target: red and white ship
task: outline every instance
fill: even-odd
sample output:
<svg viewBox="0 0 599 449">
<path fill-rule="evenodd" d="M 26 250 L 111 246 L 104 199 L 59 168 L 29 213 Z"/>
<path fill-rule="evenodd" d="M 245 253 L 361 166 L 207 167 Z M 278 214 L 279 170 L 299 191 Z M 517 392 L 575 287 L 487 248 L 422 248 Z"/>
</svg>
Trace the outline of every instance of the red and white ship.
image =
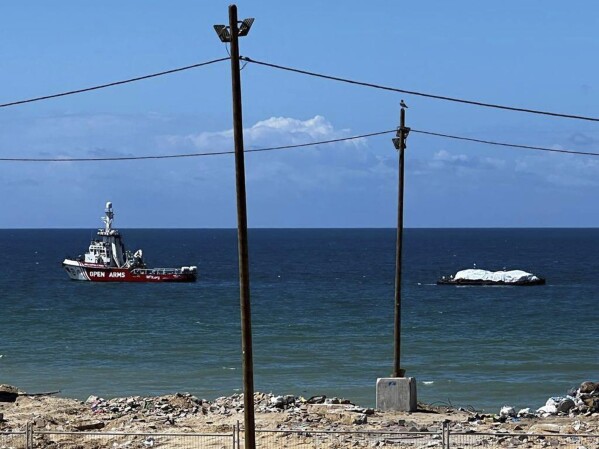
<svg viewBox="0 0 599 449">
<path fill-rule="evenodd" d="M 180 268 L 148 268 L 143 260 L 142 250 L 137 250 L 134 254 L 126 250 L 119 231 L 112 228 L 114 214 L 111 202 L 106 202 L 105 217 L 101 217 L 106 227 L 97 231 L 97 239 L 92 240 L 87 253 L 74 259 L 65 259 L 62 264 L 71 279 L 76 280 L 99 282 L 195 282 L 197 278 L 197 266 L 184 266 Z"/>
</svg>

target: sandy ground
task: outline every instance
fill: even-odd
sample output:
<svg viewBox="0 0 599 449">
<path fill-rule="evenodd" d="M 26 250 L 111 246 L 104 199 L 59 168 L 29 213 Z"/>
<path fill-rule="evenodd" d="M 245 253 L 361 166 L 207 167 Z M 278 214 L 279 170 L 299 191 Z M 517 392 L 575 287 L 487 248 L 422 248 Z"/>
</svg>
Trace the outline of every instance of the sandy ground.
<svg viewBox="0 0 599 449">
<path fill-rule="evenodd" d="M 28 422 L 33 423 L 34 429 L 50 431 L 80 431 L 169 433 L 178 432 L 213 433 L 230 432 L 237 422 L 243 423 L 243 399 L 240 394 L 211 401 L 202 400 L 188 394 L 175 394 L 157 397 L 140 397 L 116 398 L 108 400 L 92 397 L 86 401 L 50 396 L 18 396 L 15 402 L 0 402 L 0 412 L 3 416 L 0 426 L 0 431 L 10 431 L 23 430 Z M 520 418 L 508 419 L 503 422 L 496 416 L 480 415 L 473 411 L 457 410 L 445 407 L 433 407 L 420 404 L 418 413 L 384 412 L 348 404 L 310 404 L 295 397 L 291 403 L 279 408 L 273 406 L 275 396 L 269 394 L 255 393 L 255 420 L 257 429 L 284 429 L 310 431 L 338 431 L 435 432 L 440 430 L 444 421 L 449 421 L 452 431 L 501 432 L 542 432 L 572 434 L 599 434 L 599 414 Z"/>
</svg>

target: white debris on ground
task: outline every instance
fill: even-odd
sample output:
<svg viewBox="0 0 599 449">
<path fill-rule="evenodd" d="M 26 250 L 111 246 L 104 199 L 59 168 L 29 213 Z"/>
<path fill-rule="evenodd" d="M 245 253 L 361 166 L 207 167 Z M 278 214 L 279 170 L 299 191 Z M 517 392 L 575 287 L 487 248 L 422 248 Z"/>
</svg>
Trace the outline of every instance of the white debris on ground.
<svg viewBox="0 0 599 449">
<path fill-rule="evenodd" d="M 552 397 L 548 399 L 545 405 L 537 409 L 533 414 L 529 408 L 523 409 L 516 413 L 513 407 L 505 406 L 500 409 L 499 416 L 503 418 L 523 417 L 528 418 L 535 416 L 543 418 L 551 416 L 575 416 L 582 415 L 588 417 L 599 414 L 599 383 L 587 381 L 581 384 L 577 389 L 573 389 L 565 396 Z"/>
</svg>

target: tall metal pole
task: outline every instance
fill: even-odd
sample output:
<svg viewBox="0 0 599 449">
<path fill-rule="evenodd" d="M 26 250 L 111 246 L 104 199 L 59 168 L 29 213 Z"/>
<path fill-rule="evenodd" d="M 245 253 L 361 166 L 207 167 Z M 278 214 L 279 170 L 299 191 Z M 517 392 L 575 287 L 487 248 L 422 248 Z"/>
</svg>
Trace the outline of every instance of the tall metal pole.
<svg viewBox="0 0 599 449">
<path fill-rule="evenodd" d="M 401 351 L 401 321 L 402 277 L 402 255 L 403 233 L 403 217 L 404 195 L 404 155 L 406 146 L 405 141 L 409 132 L 409 128 L 405 127 L 405 106 L 402 99 L 402 105 L 400 113 L 400 125 L 397 131 L 397 138 L 392 140 L 399 152 L 398 183 L 398 217 L 396 243 L 396 264 L 395 287 L 394 350 L 394 360 L 393 377 L 404 377 L 406 371 L 400 367 Z"/>
<path fill-rule="evenodd" d="M 229 14 L 230 40 L 233 112 L 233 124 L 235 153 L 238 230 L 238 245 L 240 296 L 242 347 L 243 384 L 244 398 L 244 423 L 245 449 L 255 449 L 254 387 L 250 295 L 246 197 L 242 115 L 240 70 L 239 59 L 237 8 L 236 5 L 229 5 Z"/>
</svg>

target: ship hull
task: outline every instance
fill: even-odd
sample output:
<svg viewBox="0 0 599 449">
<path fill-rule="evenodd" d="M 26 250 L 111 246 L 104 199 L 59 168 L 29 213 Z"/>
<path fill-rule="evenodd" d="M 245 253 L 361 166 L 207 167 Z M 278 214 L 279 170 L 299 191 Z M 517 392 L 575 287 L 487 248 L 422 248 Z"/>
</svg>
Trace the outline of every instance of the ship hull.
<svg viewBox="0 0 599 449">
<path fill-rule="evenodd" d="M 136 269 L 109 267 L 99 264 L 91 264 L 69 259 L 65 259 L 62 264 L 64 269 L 72 280 L 98 282 L 148 282 L 152 283 L 165 282 L 194 282 L 198 279 L 196 272 L 181 272 L 181 270 L 165 269 Z"/>
<path fill-rule="evenodd" d="M 491 286 L 495 285 L 504 286 L 528 286 L 545 285 L 547 280 L 540 278 L 536 280 L 531 281 L 513 282 L 493 281 L 489 280 L 463 280 L 443 279 L 443 278 L 436 281 L 437 285 L 446 285 L 469 286 Z"/>
</svg>

